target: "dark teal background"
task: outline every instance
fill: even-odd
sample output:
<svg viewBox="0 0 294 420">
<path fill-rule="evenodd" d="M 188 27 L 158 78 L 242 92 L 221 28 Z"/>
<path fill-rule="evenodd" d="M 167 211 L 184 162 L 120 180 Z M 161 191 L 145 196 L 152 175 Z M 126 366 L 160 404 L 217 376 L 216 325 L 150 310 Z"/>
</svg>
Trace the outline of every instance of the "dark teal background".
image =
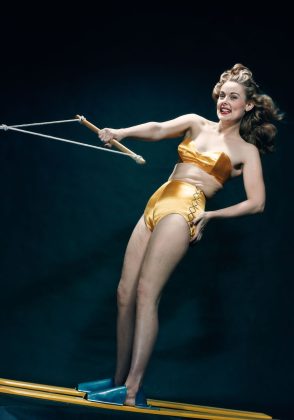
<svg viewBox="0 0 294 420">
<path fill-rule="evenodd" d="M 48 5 L 36 10 L 39 19 L 34 19 L 25 9 L 14 16 L 13 23 L 5 22 L 1 29 L 4 38 L 1 72 L 1 124 L 16 124 L 73 118 L 78 112 L 98 126 L 118 128 L 150 121 L 164 121 L 192 111 L 216 121 L 211 91 L 221 72 L 239 61 L 251 68 L 262 89 L 274 98 L 286 114 L 284 122 L 278 124 L 277 153 L 262 158 L 267 197 L 265 213 L 233 219 L 213 220 L 207 227 L 199 244 L 191 248 L 172 276 L 166 288 L 160 308 L 160 333 L 145 380 L 145 390 L 148 397 L 268 413 L 275 418 L 291 420 L 293 416 L 293 317 L 292 222 L 293 90 L 291 55 L 288 43 L 291 32 L 288 14 L 258 17 L 235 13 L 219 15 L 174 10 L 162 11 L 151 8 L 129 13 L 122 8 L 99 16 L 95 13 L 83 14 L 81 9 L 73 9 L 70 14 L 54 13 Z M 113 375 L 115 357 L 116 288 L 127 241 L 152 192 L 166 180 L 176 163 L 178 138 L 152 143 L 128 139 L 123 142 L 146 159 L 148 164 L 140 166 L 129 158 L 22 134 L 0 131 L 0 169 L 1 283 L 1 331 L 0 376 L 5 378 L 72 387 L 79 382 Z M 10 412 L 18 418 L 109 418 L 111 414 L 73 407 L 56 406 L 2 395 L 2 413 Z M 207 210 L 225 207 L 246 199 L 243 184 L 240 177 L 229 182 L 207 205 Z M 95 135 L 84 127 L 74 124 L 42 128 L 43 132 L 100 146 Z"/>
</svg>

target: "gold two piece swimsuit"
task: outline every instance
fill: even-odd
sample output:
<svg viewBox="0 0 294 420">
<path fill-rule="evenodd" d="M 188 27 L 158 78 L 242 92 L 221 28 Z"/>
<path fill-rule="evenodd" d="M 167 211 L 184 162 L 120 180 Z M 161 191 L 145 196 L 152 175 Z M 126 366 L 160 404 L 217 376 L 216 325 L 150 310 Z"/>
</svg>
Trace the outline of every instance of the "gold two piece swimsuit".
<svg viewBox="0 0 294 420">
<path fill-rule="evenodd" d="M 146 206 L 144 213 L 144 219 L 148 228 L 153 231 L 157 223 L 165 216 L 169 214 L 178 214 L 182 215 L 188 224 L 190 232 L 190 241 L 192 241 L 196 232 L 196 226 L 191 222 L 205 209 L 206 199 L 205 194 L 201 189 L 190 183 L 182 180 L 171 179 L 158 188 L 150 198 Z M 194 164 L 213 176 L 222 184 L 229 178 L 232 168 L 231 160 L 226 153 L 214 151 L 212 152 L 200 152 L 195 148 L 195 144 L 190 137 L 186 137 L 178 146 L 178 152 L 181 162 Z"/>
</svg>

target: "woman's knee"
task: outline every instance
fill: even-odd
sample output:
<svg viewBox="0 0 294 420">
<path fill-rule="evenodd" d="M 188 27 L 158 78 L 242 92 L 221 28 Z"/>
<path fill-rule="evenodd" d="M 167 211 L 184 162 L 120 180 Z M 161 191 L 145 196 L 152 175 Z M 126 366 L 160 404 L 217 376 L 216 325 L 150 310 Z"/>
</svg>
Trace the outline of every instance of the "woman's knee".
<svg viewBox="0 0 294 420">
<path fill-rule="evenodd" d="M 135 304 L 136 296 L 136 294 L 132 287 L 131 287 L 121 280 L 118 286 L 117 291 L 117 303 L 120 308 L 128 307 Z"/>
<path fill-rule="evenodd" d="M 136 293 L 136 298 L 137 304 L 138 306 L 142 306 L 147 305 L 151 307 L 153 305 L 158 305 L 160 297 L 159 295 L 155 293 L 154 289 L 150 283 L 151 282 L 145 281 L 143 279 L 139 281 Z"/>
</svg>

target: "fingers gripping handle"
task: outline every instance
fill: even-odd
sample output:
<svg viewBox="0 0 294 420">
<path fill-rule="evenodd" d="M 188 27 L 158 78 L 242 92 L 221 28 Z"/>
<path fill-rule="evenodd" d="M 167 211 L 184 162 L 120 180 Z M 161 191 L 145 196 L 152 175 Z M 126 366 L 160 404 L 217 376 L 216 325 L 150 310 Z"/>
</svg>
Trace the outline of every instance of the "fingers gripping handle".
<svg viewBox="0 0 294 420">
<path fill-rule="evenodd" d="M 119 142 L 114 139 L 109 141 L 111 144 L 121 151 L 127 154 L 134 159 L 137 163 L 141 164 L 145 164 L 145 160 L 140 156 L 136 154 L 132 151 L 123 145 Z M 84 116 L 76 115 L 76 118 L 79 119 L 80 123 L 84 125 L 92 131 L 96 133 L 100 132 L 99 131 L 99 128 L 87 120 Z"/>
</svg>

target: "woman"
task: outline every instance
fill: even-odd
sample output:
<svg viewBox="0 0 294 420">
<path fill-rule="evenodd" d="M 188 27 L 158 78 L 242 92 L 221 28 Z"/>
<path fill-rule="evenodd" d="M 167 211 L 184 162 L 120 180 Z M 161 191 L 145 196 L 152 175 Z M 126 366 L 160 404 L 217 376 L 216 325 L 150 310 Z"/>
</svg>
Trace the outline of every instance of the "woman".
<svg viewBox="0 0 294 420">
<path fill-rule="evenodd" d="M 263 212 L 265 204 L 265 189 L 260 158 L 260 154 L 273 150 L 273 140 L 277 131 L 273 122 L 280 120 L 282 116 L 270 97 L 262 93 L 253 79 L 251 71 L 241 64 L 235 64 L 232 68 L 224 72 L 215 86 L 212 95 L 216 103 L 218 122 L 213 122 L 194 114 L 188 114 L 163 123 L 151 122 L 123 129 L 112 129 L 106 128 L 99 131 L 99 137 L 109 148 L 111 139 L 121 140 L 126 137 L 134 137 L 154 141 L 168 138 L 184 136 L 183 140 L 178 147 L 180 161 L 175 167 L 168 181 L 161 186 L 152 196 L 148 202 L 143 215 L 138 222 L 127 245 L 118 293 L 117 348 L 117 364 L 114 378 L 79 384 L 78 389 L 87 393 L 88 400 L 147 407 L 146 400 L 141 387 L 145 371 L 152 352 L 158 331 L 158 306 L 161 293 L 171 274 L 188 249 L 189 245 L 200 240 L 205 226 L 211 219 L 241 216 Z M 213 196 L 223 185 L 225 181 L 242 174 L 247 197 L 245 201 L 219 210 L 205 211 L 206 200 Z"/>
</svg>

